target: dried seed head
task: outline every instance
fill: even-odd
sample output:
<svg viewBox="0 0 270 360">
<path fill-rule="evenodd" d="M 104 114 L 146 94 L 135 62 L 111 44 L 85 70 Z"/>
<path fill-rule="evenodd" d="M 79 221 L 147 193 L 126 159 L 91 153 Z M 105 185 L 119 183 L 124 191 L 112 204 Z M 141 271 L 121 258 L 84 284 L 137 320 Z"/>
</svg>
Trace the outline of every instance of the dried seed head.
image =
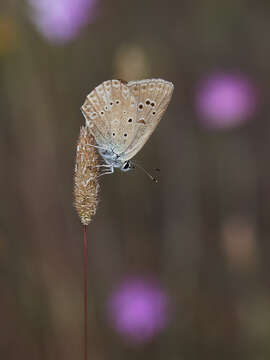
<svg viewBox="0 0 270 360">
<path fill-rule="evenodd" d="M 84 225 L 88 225 L 95 214 L 97 209 L 99 185 L 98 180 L 99 170 L 97 166 L 99 158 L 95 147 L 88 145 L 94 145 L 95 143 L 94 139 L 87 127 L 82 126 L 80 130 L 80 134 L 77 147 L 75 170 L 74 183 L 74 204 L 81 221 Z"/>
</svg>

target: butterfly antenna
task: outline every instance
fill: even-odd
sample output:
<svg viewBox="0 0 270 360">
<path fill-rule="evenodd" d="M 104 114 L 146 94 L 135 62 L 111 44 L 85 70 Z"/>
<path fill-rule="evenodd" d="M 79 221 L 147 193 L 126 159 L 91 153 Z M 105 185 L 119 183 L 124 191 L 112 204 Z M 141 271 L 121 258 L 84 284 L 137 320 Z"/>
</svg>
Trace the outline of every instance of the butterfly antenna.
<svg viewBox="0 0 270 360">
<path fill-rule="evenodd" d="M 134 161 L 131 162 L 131 163 L 133 166 L 138 168 L 142 170 L 150 179 L 156 183 L 158 183 L 158 179 L 150 174 L 146 169 L 139 164 L 138 163 L 134 163 Z"/>
</svg>

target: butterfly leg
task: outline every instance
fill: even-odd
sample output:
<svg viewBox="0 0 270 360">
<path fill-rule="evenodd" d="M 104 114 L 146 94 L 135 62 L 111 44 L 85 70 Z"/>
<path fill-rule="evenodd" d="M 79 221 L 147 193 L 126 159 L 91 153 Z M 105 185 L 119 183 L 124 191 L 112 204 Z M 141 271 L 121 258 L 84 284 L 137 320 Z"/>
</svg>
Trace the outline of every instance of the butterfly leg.
<svg viewBox="0 0 270 360">
<path fill-rule="evenodd" d="M 111 168 L 112 166 L 108 164 L 99 164 L 101 165 L 97 165 L 93 166 L 96 168 L 100 168 L 104 167 L 107 168 Z"/>
<path fill-rule="evenodd" d="M 105 150 L 106 152 L 107 149 L 103 147 L 95 145 L 90 144 L 86 144 L 86 146 L 93 147 L 98 149 Z"/>
<path fill-rule="evenodd" d="M 101 176 L 114 173 L 114 167 L 111 165 L 107 165 L 109 166 L 109 170 L 102 173 L 97 177 L 101 177 Z"/>
<path fill-rule="evenodd" d="M 91 170 L 94 168 L 96 168 L 100 169 L 105 168 L 106 171 L 109 167 L 110 170 L 108 171 L 111 171 L 111 168 L 112 166 L 108 164 L 99 164 L 101 165 L 89 166 L 88 165 L 88 169 Z"/>
</svg>

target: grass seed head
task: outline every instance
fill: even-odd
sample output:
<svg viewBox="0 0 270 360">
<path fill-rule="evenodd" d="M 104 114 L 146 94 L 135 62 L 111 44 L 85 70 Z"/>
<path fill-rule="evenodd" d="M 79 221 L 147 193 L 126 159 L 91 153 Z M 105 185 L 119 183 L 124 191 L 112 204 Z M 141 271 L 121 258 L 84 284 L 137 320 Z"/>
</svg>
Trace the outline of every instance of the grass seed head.
<svg viewBox="0 0 270 360">
<path fill-rule="evenodd" d="M 95 145 L 95 141 L 88 128 L 83 125 L 80 130 L 80 134 L 77 146 L 75 170 L 74 183 L 74 204 L 83 225 L 87 225 L 89 224 L 96 212 L 98 201 L 98 197 L 99 185 L 98 181 L 99 169 L 96 165 L 99 165 L 99 157 L 96 148 L 89 145 Z"/>
</svg>

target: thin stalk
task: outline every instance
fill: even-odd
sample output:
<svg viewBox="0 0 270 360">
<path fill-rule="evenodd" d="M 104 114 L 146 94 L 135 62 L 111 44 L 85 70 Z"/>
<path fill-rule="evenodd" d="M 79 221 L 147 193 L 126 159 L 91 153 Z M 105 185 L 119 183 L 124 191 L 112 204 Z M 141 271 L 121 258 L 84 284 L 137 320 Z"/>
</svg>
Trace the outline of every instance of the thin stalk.
<svg viewBox="0 0 270 360">
<path fill-rule="evenodd" d="M 87 342 L 88 335 L 87 332 L 87 288 L 87 246 L 86 225 L 84 225 L 84 360 L 87 360 L 87 347 L 88 349 Z"/>
</svg>

